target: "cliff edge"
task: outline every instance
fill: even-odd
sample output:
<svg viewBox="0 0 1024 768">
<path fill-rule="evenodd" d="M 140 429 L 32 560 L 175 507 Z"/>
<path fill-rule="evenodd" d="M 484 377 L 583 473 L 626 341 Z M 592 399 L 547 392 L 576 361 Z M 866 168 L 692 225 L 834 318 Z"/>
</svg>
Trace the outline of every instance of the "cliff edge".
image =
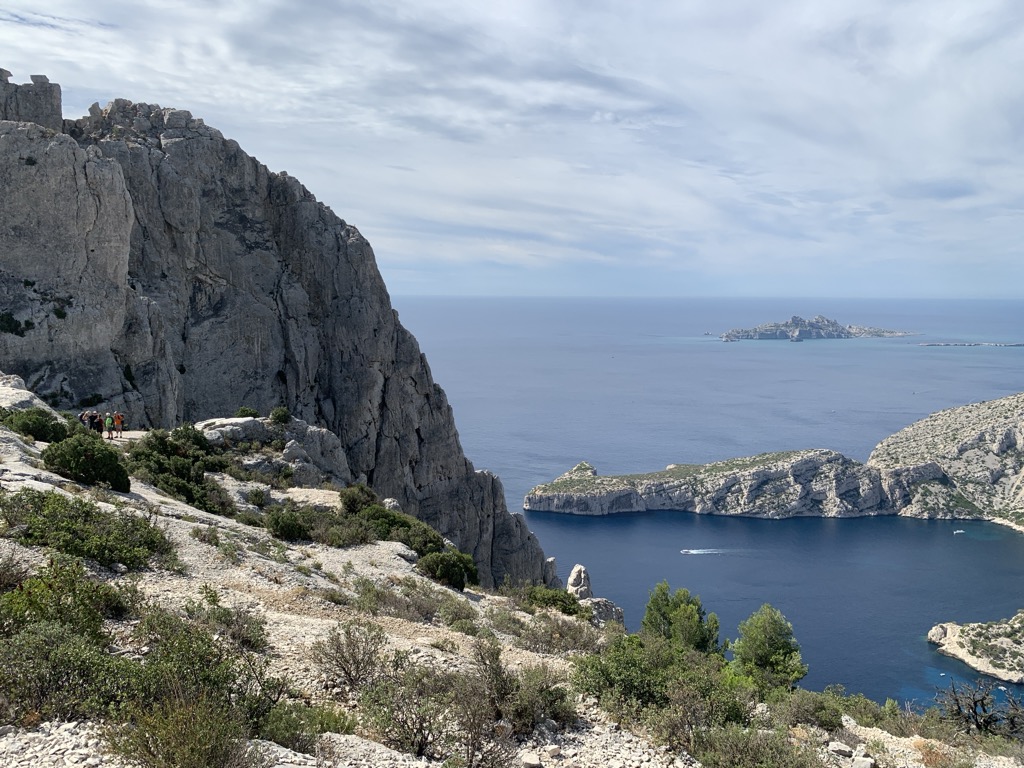
<svg viewBox="0 0 1024 768">
<path fill-rule="evenodd" d="M 485 587 L 512 580 L 555 583 L 554 569 L 520 516 L 508 514 L 499 479 L 475 468 L 462 452 L 451 409 L 414 338 L 399 322 L 367 241 L 287 173 L 272 173 L 233 142 L 186 111 L 118 99 L 78 120 L 62 120 L 59 87 L 36 75 L 28 85 L 11 85 L 9 72 L 0 69 L 0 255 L 0 369 L 22 377 L 33 391 L 59 409 L 77 409 L 89 403 L 126 412 L 131 426 L 169 426 L 234 413 L 242 404 L 264 412 L 283 404 L 297 417 L 335 432 L 343 446 L 342 482 L 367 482 L 381 497 L 390 497 L 475 557 Z"/>
<path fill-rule="evenodd" d="M 593 515 L 650 510 L 667 510 L 773 518 L 804 516 L 844 517 L 897 514 L 917 517 L 982 518 L 1017 525 L 1024 523 L 1024 393 L 1001 399 L 938 412 L 889 437 L 877 446 L 865 465 L 833 451 L 819 449 L 765 454 L 702 465 L 674 464 L 656 473 L 601 477 L 592 466 L 583 462 L 553 481 L 533 488 L 523 502 L 527 510 Z"/>
</svg>

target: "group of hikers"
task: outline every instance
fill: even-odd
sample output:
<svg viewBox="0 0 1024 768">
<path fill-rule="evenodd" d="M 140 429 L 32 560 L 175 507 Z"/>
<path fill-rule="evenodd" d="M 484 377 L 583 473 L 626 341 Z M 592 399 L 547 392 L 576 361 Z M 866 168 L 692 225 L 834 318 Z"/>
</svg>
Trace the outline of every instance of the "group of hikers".
<svg viewBox="0 0 1024 768">
<path fill-rule="evenodd" d="M 124 426 L 125 416 L 119 411 L 107 412 L 102 417 L 98 411 L 83 411 L 78 415 L 78 419 L 83 426 L 102 435 L 105 430 L 107 439 L 113 440 L 115 436 L 121 439 Z"/>
</svg>

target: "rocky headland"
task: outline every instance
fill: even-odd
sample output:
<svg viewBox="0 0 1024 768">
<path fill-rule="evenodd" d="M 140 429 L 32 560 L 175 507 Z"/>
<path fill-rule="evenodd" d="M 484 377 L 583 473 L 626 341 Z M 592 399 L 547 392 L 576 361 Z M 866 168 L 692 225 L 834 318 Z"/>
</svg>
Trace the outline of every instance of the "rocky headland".
<svg viewBox="0 0 1024 768">
<path fill-rule="evenodd" d="M 954 622 L 941 623 L 931 628 L 927 636 L 929 642 L 936 645 L 941 653 L 958 659 L 977 671 L 1003 681 L 1019 684 L 1024 683 L 1024 611 L 1008 619 L 982 623 L 958 624 Z"/>
<path fill-rule="evenodd" d="M 841 325 L 837 321 L 818 315 L 809 320 L 794 315 L 787 321 L 765 323 L 750 329 L 732 329 L 719 336 L 725 341 L 752 340 L 786 340 L 801 341 L 815 339 L 841 339 L 871 337 L 898 337 L 914 335 L 910 332 L 854 325 Z"/>
<path fill-rule="evenodd" d="M 601 476 L 584 461 L 555 480 L 532 489 L 523 502 L 526 510 L 595 515 L 654 510 L 775 518 L 803 516 L 849 517 L 877 515 L 989 519 L 1013 525 L 1024 524 L 1024 393 L 938 412 L 885 439 L 874 449 L 867 463 L 860 463 L 833 451 L 818 449 L 765 454 L 707 464 L 674 464 L 659 472 L 621 476 Z"/>
<path fill-rule="evenodd" d="M 399 503 L 473 556 L 487 585 L 506 580 L 554 583 L 554 570 L 520 516 L 509 514 L 499 478 L 475 468 L 463 453 L 452 411 L 414 337 L 400 324 L 366 239 L 285 172 L 273 172 L 188 111 L 117 99 L 79 119 L 62 118 L 60 86 L 37 74 L 21 86 L 0 69 L 0 334 L 0 369 L 23 378 L 31 390 L 59 409 L 76 411 L 85 405 L 123 411 L 132 427 L 171 426 L 231 414 L 244 405 L 264 413 L 282 404 L 296 417 L 336 435 L 331 472 L 340 483 L 361 482 Z"/>
</svg>

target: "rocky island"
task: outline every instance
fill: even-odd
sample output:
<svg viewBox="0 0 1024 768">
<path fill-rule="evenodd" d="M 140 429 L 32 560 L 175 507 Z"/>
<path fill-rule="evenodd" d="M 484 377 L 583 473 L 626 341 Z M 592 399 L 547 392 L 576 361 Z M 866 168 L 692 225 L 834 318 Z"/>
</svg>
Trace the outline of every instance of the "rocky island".
<svg viewBox="0 0 1024 768">
<path fill-rule="evenodd" d="M 820 315 L 808 320 L 795 315 L 787 321 L 765 323 L 750 329 L 733 329 L 721 334 L 720 338 L 725 341 L 752 340 L 782 340 L 801 341 L 813 339 L 839 339 L 873 337 L 900 337 L 913 335 L 912 332 L 853 325 L 843 325 L 832 319 Z"/>
</svg>

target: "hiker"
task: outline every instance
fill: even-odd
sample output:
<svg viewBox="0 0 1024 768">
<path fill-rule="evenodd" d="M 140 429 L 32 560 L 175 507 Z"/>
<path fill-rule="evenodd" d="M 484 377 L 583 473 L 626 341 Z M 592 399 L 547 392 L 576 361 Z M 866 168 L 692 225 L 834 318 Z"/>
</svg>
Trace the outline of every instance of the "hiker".
<svg viewBox="0 0 1024 768">
<path fill-rule="evenodd" d="M 114 424 L 117 438 L 121 440 L 124 424 L 124 414 L 119 411 L 114 411 Z"/>
<path fill-rule="evenodd" d="M 107 435 L 107 439 L 112 440 L 114 439 L 114 420 L 111 412 L 106 412 L 103 423 Z"/>
<path fill-rule="evenodd" d="M 88 429 L 89 428 L 88 421 L 88 412 L 83 410 L 77 417 L 82 426 Z"/>
<path fill-rule="evenodd" d="M 90 411 L 87 416 L 88 422 L 88 427 L 90 430 L 102 433 L 102 424 L 98 412 L 94 411 Z"/>
</svg>

